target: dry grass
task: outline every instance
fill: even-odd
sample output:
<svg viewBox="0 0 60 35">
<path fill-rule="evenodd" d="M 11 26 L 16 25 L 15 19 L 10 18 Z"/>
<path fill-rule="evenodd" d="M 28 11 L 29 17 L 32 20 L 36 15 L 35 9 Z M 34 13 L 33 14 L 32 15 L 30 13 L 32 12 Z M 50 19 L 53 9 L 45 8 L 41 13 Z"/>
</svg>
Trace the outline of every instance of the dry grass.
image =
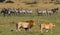
<svg viewBox="0 0 60 35">
<path fill-rule="evenodd" d="M 50 4 L 38 3 L 34 5 L 32 6 L 34 7 L 30 7 L 30 5 L 25 5 L 27 4 L 23 3 L 24 1 L 29 2 L 33 2 L 30 0 L 19 0 L 21 1 L 17 0 L 12 0 L 16 3 L 0 3 L 0 8 L 5 8 L 3 7 L 10 8 L 22 8 L 33 9 L 38 8 L 43 9 L 47 8 L 50 9 L 55 7 L 59 7 L 60 9 L 60 5 L 58 4 L 59 5 L 54 4 Z M 35 0 L 33 0 L 33 1 L 34 1 Z"/>
</svg>

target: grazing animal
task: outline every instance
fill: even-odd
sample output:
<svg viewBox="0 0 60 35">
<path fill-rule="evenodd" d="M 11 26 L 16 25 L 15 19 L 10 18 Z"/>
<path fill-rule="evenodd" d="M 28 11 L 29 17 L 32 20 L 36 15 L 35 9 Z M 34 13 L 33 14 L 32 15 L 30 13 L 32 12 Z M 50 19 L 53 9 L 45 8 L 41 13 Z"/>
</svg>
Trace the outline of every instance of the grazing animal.
<svg viewBox="0 0 60 35">
<path fill-rule="evenodd" d="M 9 13 L 7 8 L 3 8 L 1 12 L 1 15 L 2 13 L 5 17 L 6 13 L 8 15 L 10 15 L 10 10 Z"/>
<path fill-rule="evenodd" d="M 58 8 L 54 8 L 50 10 L 54 12 L 52 13 L 58 13 L 56 12 L 60 9 Z"/>
<path fill-rule="evenodd" d="M 53 11 L 49 10 L 46 12 L 48 13 L 46 14 L 51 16 L 53 13 Z"/>
<path fill-rule="evenodd" d="M 28 14 L 32 14 L 33 11 L 32 10 L 28 10 L 27 8 L 26 13 Z"/>
<path fill-rule="evenodd" d="M 36 9 L 36 11 L 38 15 L 42 15 L 42 11 L 40 9 Z"/>
<path fill-rule="evenodd" d="M 51 33 L 54 26 L 55 28 L 55 24 L 51 23 L 46 24 L 44 23 L 43 23 L 39 25 L 40 27 L 41 33 L 43 33 L 43 30 L 44 28 L 47 33 L 49 29 L 50 31 L 51 29 Z"/>
<path fill-rule="evenodd" d="M 20 28 L 24 28 L 27 32 L 27 30 L 32 28 L 35 24 L 34 20 L 30 20 L 28 21 L 20 22 L 16 23 L 16 31 L 20 31 Z"/>
<path fill-rule="evenodd" d="M 46 8 L 45 10 L 41 10 L 37 9 L 36 10 L 39 16 L 40 15 L 45 15 L 47 12 Z"/>
</svg>

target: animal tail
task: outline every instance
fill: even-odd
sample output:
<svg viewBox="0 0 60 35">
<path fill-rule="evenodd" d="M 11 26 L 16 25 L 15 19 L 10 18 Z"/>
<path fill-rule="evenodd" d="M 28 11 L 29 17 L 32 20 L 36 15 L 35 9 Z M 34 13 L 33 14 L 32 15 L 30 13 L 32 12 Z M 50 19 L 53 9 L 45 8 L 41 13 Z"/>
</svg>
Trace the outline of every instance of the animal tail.
<svg viewBox="0 0 60 35">
<path fill-rule="evenodd" d="M 40 28 L 40 32 L 41 30 L 41 24 L 39 26 Z"/>
<path fill-rule="evenodd" d="M 41 29 L 41 24 L 39 25 L 40 27 Z"/>
<path fill-rule="evenodd" d="M 16 22 L 16 29 L 18 29 L 18 24 Z"/>
</svg>

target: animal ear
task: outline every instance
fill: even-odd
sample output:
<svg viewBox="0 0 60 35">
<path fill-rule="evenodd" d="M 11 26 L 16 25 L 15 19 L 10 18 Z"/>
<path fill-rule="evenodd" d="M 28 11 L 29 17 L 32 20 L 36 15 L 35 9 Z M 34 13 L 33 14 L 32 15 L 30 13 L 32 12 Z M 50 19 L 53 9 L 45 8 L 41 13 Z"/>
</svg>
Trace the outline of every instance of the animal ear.
<svg viewBox="0 0 60 35">
<path fill-rule="evenodd" d="M 52 25 L 57 26 L 55 24 Z"/>
</svg>

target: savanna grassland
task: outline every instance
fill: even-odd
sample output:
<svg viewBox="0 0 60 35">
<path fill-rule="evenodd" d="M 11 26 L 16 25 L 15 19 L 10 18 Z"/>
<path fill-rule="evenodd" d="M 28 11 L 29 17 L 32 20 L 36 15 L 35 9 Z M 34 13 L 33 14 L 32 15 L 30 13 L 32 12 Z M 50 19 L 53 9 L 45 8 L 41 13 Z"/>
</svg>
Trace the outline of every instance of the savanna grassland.
<svg viewBox="0 0 60 35">
<path fill-rule="evenodd" d="M 39 16 L 36 14 L 29 15 L 25 15 L 13 16 L 5 16 L 5 17 L 0 14 L 0 35 L 60 35 L 60 11 L 59 9 L 58 13 L 52 14 L 51 16 L 47 15 L 49 16 Z M 43 9 L 47 8 L 50 9 L 56 7 L 60 8 L 60 5 L 58 4 L 52 4 L 54 3 L 50 4 L 46 4 L 40 3 L 33 5 L 34 7 L 29 6 L 31 5 L 26 5 L 26 4 L 22 2 L 22 0 L 20 2 L 16 0 L 17 1 L 13 1 L 17 3 L 0 3 L 0 9 L 3 8 L 25 8 L 33 10 L 33 12 L 35 12 L 35 8 Z M 29 32 L 26 32 L 23 28 L 22 31 L 18 32 L 15 31 L 16 29 L 15 30 L 16 26 L 15 26 L 17 22 L 22 21 L 30 20 L 31 19 L 35 20 L 36 24 Z M 49 33 L 51 32 L 40 34 L 42 33 L 38 31 L 41 30 L 39 28 L 39 24 L 44 23 L 49 23 L 47 22 L 51 22 L 55 24 L 56 24 L 56 26 L 53 30 L 53 33 Z M 14 31 L 11 31 L 12 30 Z"/>
</svg>

